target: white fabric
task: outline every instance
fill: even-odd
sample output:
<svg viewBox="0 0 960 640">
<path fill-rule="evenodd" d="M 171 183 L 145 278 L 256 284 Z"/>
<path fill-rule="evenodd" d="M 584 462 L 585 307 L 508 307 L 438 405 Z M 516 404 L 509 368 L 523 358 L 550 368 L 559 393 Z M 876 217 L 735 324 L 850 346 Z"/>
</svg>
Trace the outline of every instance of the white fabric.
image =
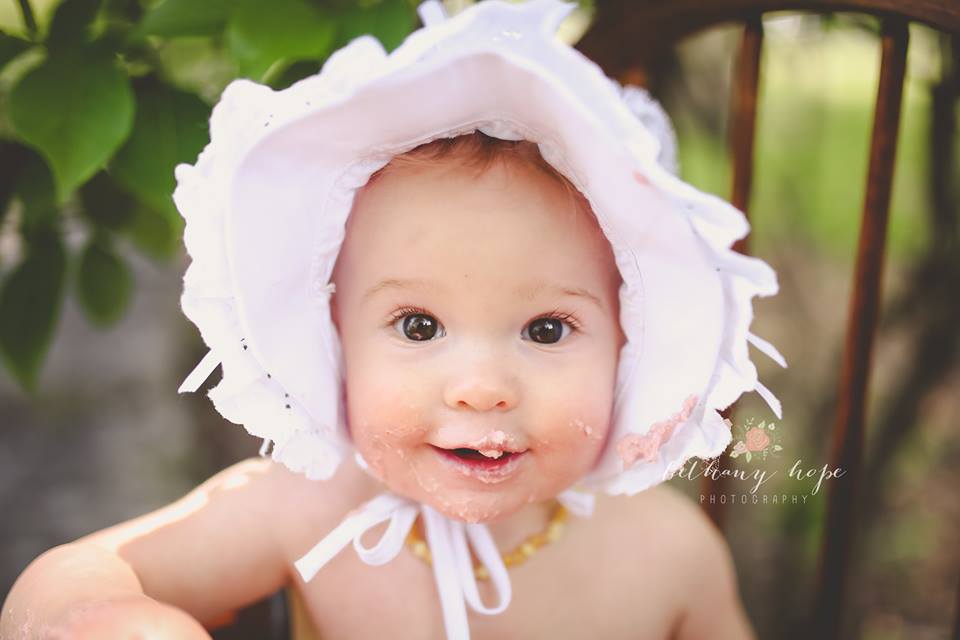
<svg viewBox="0 0 960 640">
<path fill-rule="evenodd" d="M 211 349 L 198 364 L 182 383 L 178 389 L 178 393 L 195 392 L 220 364 L 220 361 L 213 350 Z"/>
<path fill-rule="evenodd" d="M 612 249 L 622 279 L 619 321 L 627 340 L 619 355 L 610 442 L 595 468 L 563 497 L 582 516 L 592 512 L 592 491 L 632 495 L 667 479 L 691 457 L 715 458 L 730 444 L 730 429 L 719 413 L 745 392 L 756 390 L 780 417 L 780 401 L 759 381 L 748 351 L 748 341 L 785 367 L 785 362 L 773 346 L 750 333 L 753 297 L 777 293 L 776 275 L 764 261 L 732 252 L 731 245 L 750 230 L 744 215 L 729 203 L 693 188 L 674 175 L 677 154 L 668 118 L 645 91 L 619 87 L 581 54 L 553 38 L 554 30 L 574 5 L 551 0 L 512 4 L 489 0 L 447 19 L 439 2 L 424 3 L 419 13 L 426 24 L 389 55 L 373 37 L 363 36 L 331 55 L 320 73 L 279 92 L 241 79 L 226 88 L 211 117 L 211 142 L 193 166 L 178 166 L 175 202 L 186 220 L 185 241 L 193 261 L 184 277 L 183 311 L 198 327 L 211 352 L 181 386 L 195 390 L 219 362 L 224 378 L 208 393 L 220 414 L 273 444 L 271 458 L 312 479 L 327 479 L 353 450 L 344 416 L 341 346 L 330 316 L 331 276 L 355 192 L 392 157 L 428 141 L 478 131 L 494 137 L 535 141 L 543 157 L 586 196 Z M 476 606 L 467 578 L 452 573 L 463 561 L 463 535 L 496 566 L 483 525 L 465 527 L 422 505 L 448 637 L 468 637 L 464 599 Z M 398 552 L 417 506 L 389 493 L 347 519 L 296 565 L 307 580 L 349 542 L 377 523 L 391 520 L 383 541 L 370 551 L 354 543 L 364 561 L 386 562 Z M 653 458 L 625 467 L 614 446 L 623 438 L 646 434 L 652 426 L 678 414 L 692 395 L 696 402 Z M 507 579 L 494 610 L 504 608 L 511 598 Z"/>
</svg>

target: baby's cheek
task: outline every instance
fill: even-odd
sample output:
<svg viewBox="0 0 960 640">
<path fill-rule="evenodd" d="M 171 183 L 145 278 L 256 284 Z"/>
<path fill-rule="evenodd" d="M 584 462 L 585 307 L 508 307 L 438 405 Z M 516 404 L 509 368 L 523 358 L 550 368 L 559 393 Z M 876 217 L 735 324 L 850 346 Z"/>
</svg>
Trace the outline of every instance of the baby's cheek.
<svg viewBox="0 0 960 640">
<path fill-rule="evenodd" d="M 424 410 L 403 390 L 369 380 L 348 389 L 351 429 L 357 448 L 373 469 L 382 475 L 382 466 L 392 457 L 404 457 L 404 449 L 421 444 L 426 434 L 426 427 L 423 420 Z"/>
<path fill-rule="evenodd" d="M 577 409 L 571 409 L 553 414 L 550 420 L 542 422 L 537 434 L 535 445 L 539 453 L 538 463 L 545 477 L 554 478 L 558 484 L 567 485 L 575 481 L 588 472 L 594 465 L 603 448 L 609 427 L 609 414 L 600 407 L 591 411 L 582 406 Z"/>
</svg>

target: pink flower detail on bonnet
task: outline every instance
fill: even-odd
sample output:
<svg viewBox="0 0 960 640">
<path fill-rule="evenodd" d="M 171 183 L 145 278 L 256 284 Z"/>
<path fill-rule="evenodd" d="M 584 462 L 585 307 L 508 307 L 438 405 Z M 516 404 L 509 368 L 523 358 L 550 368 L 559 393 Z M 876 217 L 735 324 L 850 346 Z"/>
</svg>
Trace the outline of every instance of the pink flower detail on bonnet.
<svg viewBox="0 0 960 640">
<path fill-rule="evenodd" d="M 620 439 L 616 446 L 617 451 L 624 464 L 624 469 L 630 468 L 639 460 L 650 462 L 655 460 L 660 448 L 671 436 L 677 426 L 688 419 L 697 402 L 697 395 L 690 395 L 685 400 L 681 411 L 662 421 L 654 423 L 646 434 L 629 434 Z"/>
</svg>

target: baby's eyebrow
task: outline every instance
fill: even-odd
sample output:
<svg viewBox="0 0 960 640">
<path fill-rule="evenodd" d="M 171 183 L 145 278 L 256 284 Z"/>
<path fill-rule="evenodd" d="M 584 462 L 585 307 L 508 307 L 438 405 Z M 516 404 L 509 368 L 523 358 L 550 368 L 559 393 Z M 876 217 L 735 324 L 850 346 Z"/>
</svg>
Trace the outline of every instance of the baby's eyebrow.
<svg viewBox="0 0 960 640">
<path fill-rule="evenodd" d="M 538 282 L 518 287 L 515 292 L 521 297 L 528 299 L 532 299 L 543 293 L 552 293 L 567 296 L 578 297 L 588 300 L 602 310 L 604 306 L 599 298 L 585 289 Z M 421 279 L 391 279 L 383 280 L 369 289 L 363 296 L 361 300 L 366 301 L 378 292 L 387 289 L 430 289 L 442 291 L 446 288 L 439 283 L 433 281 Z"/>
<path fill-rule="evenodd" d="M 438 283 L 421 279 L 385 279 L 372 287 L 364 293 L 361 300 L 366 301 L 380 291 L 393 288 L 398 289 L 432 289 L 441 290 L 444 288 Z"/>
<path fill-rule="evenodd" d="M 603 311 L 604 306 L 599 298 L 585 289 L 568 287 L 553 284 L 541 283 L 536 283 L 532 285 L 518 287 L 517 294 L 528 299 L 532 299 L 544 292 L 568 296 L 583 298 L 593 303 Z"/>
</svg>

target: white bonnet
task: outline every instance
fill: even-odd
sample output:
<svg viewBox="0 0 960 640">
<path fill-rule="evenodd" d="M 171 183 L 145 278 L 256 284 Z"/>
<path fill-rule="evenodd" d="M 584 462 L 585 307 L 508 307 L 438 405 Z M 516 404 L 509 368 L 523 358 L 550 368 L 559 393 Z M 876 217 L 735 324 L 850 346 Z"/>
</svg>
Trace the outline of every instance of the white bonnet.
<svg viewBox="0 0 960 640">
<path fill-rule="evenodd" d="M 185 240 L 192 262 L 184 277 L 183 308 L 211 350 L 180 390 L 195 390 L 219 363 L 224 377 L 209 394 L 220 414 L 271 444 L 273 459 L 314 479 L 328 478 L 353 451 L 344 419 L 341 348 L 330 314 L 331 277 L 355 191 L 394 156 L 431 140 L 479 130 L 496 138 L 533 140 L 545 158 L 587 197 L 611 246 L 622 278 L 620 322 L 627 340 L 620 353 L 611 436 L 601 460 L 579 487 L 616 494 L 633 494 L 664 480 L 692 457 L 709 458 L 720 455 L 730 443 L 730 427 L 718 414 L 745 392 L 757 390 L 779 417 L 779 402 L 760 382 L 747 350 L 749 341 L 783 364 L 774 347 L 750 334 L 753 297 L 777 293 L 776 273 L 763 261 L 736 253 L 729 247 L 750 230 L 744 215 L 722 199 L 699 191 L 674 176 L 676 157 L 668 118 L 644 91 L 615 84 L 592 62 L 554 37 L 556 27 L 573 6 L 553 0 L 512 4 L 489 0 L 446 20 L 435 2 L 420 7 L 426 24 L 389 55 L 373 37 L 360 37 L 332 55 L 320 73 L 279 92 L 243 79 L 228 85 L 211 117 L 211 141 L 194 165 L 179 165 L 174 199 L 186 221 Z"/>
</svg>

